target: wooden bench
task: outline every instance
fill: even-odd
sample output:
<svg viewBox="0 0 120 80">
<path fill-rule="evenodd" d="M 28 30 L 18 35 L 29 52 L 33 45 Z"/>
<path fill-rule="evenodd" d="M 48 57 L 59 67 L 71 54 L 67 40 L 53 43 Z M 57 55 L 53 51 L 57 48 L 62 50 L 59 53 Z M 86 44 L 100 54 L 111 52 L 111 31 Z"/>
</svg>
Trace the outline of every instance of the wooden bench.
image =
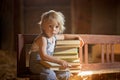
<svg viewBox="0 0 120 80">
<path fill-rule="evenodd" d="M 83 71 L 92 71 L 92 74 L 97 74 L 112 73 L 116 73 L 118 72 L 119 74 L 120 70 L 120 62 L 115 61 L 114 54 L 114 45 L 116 44 L 120 44 L 120 36 L 110 35 L 89 35 L 85 34 L 87 35 L 80 35 L 83 39 L 85 43 L 84 48 L 81 48 L 80 53 L 80 57 L 82 65 L 83 65 L 82 70 Z M 94 45 L 98 45 L 102 46 L 100 47 L 101 51 L 100 49 L 101 54 L 100 52 L 101 56 L 100 57 L 101 61 L 96 63 L 95 61 L 94 63 L 91 55 L 91 62 L 89 59 L 89 54 L 93 55 L 92 54 L 91 47 L 92 46 Z"/>
<path fill-rule="evenodd" d="M 83 48 L 79 48 L 79 56 L 81 61 L 82 67 L 82 69 L 81 70 L 85 72 L 85 71 L 87 72 L 88 71 L 92 71 L 92 74 L 96 74 L 109 73 L 115 73 L 120 72 L 120 62 L 116 62 L 114 59 L 114 44 L 120 44 L 120 36 L 110 35 L 91 35 L 83 34 L 85 35 L 80 35 L 83 39 L 85 43 L 84 47 Z M 30 46 L 30 45 L 33 41 L 34 39 L 37 35 L 22 34 L 18 34 L 17 51 L 17 76 L 21 78 L 35 78 L 39 75 L 33 74 L 32 75 L 29 69 L 29 65 L 27 64 L 30 62 L 26 60 L 28 60 L 27 58 L 28 50 Z M 89 55 L 93 53 L 90 50 L 92 45 L 96 45 L 97 44 L 101 45 L 101 62 L 97 63 L 92 62 L 92 58 L 90 61 L 89 58 L 90 56 Z M 106 53 L 106 58 L 105 59 L 105 55 Z M 104 47 L 107 46 L 107 48 Z M 106 48 L 106 52 L 105 51 Z"/>
</svg>

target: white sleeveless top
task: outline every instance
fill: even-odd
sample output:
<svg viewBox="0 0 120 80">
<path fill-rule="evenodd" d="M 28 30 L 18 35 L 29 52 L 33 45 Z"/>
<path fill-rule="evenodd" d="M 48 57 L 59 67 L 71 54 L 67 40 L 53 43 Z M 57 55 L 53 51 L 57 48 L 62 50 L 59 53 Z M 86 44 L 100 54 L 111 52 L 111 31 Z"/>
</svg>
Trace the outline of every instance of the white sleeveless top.
<svg viewBox="0 0 120 80">
<path fill-rule="evenodd" d="M 46 38 L 47 42 L 47 45 L 46 50 L 47 54 L 52 56 L 54 52 L 56 40 L 56 37 L 54 35 L 52 38 L 53 41 L 51 42 L 49 38 Z M 39 54 L 40 54 L 39 51 L 39 47 L 35 42 L 34 44 L 33 42 L 32 47 L 30 51 L 30 55 L 32 52 L 37 53 L 38 53 L 36 56 L 36 60 L 41 60 L 41 58 Z M 34 58 L 35 58 L 35 57 L 34 56 Z"/>
</svg>

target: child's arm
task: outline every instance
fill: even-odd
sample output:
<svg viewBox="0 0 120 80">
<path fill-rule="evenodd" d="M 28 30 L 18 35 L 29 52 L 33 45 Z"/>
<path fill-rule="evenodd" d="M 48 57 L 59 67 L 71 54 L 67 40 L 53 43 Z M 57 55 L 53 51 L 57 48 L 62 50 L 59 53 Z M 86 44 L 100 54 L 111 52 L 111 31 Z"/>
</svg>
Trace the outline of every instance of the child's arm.
<svg viewBox="0 0 120 80">
<path fill-rule="evenodd" d="M 57 63 L 64 67 L 65 68 L 67 68 L 69 65 L 66 61 L 56 58 L 52 56 L 49 56 L 46 51 L 47 43 L 46 38 L 42 37 L 40 37 L 37 41 L 36 39 L 36 44 L 40 45 L 39 46 L 39 52 L 42 60 L 48 61 L 51 62 Z"/>
<path fill-rule="evenodd" d="M 69 40 L 76 40 L 74 39 L 80 40 L 80 46 L 82 47 L 84 45 L 84 41 L 83 40 L 79 35 L 71 34 L 60 34 L 55 36 L 58 38 L 56 39 L 61 40 L 66 40 L 64 39 Z"/>
</svg>

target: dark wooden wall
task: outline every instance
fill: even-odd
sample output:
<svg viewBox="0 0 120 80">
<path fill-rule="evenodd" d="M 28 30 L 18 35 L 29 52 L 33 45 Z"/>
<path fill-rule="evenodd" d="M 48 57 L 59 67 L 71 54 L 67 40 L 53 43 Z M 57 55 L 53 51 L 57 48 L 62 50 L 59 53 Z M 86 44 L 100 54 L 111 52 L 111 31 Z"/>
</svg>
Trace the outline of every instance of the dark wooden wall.
<svg viewBox="0 0 120 80">
<path fill-rule="evenodd" d="M 120 13 L 119 15 L 120 11 L 120 1 L 118 0 L 71 0 L 72 18 L 72 29 L 73 33 L 77 33 L 90 34 L 105 34 L 118 35 L 120 32 Z"/>
<path fill-rule="evenodd" d="M 22 13 L 23 22 L 22 20 L 23 25 L 23 27 L 22 25 L 24 31 L 22 32 L 27 33 L 40 33 L 40 31 L 38 23 L 40 20 L 42 13 L 43 13 L 50 10 L 54 10 L 62 12 L 64 14 L 66 22 L 65 21 L 65 26 L 67 26 L 66 29 L 66 31 L 64 32 L 69 33 L 71 32 L 71 21 L 70 14 L 71 16 L 70 4 L 70 0 L 24 0 L 23 3 L 23 12 L 22 10 L 23 14 Z"/>
<path fill-rule="evenodd" d="M 14 22 L 13 15 L 14 15 L 13 11 L 14 13 L 13 9 L 14 11 L 13 7 L 14 3 L 13 2 L 15 1 L 11 0 L 0 0 L 0 49 L 7 50 L 13 50 L 13 40 L 14 38 L 13 33 L 14 35 L 13 27 L 14 29 L 13 23 L 14 25 L 13 20 Z"/>
<path fill-rule="evenodd" d="M 87 34 L 91 33 L 91 29 L 92 15 L 92 3 L 91 5 L 92 1 L 93 0 L 71 0 L 71 4 L 72 18 L 72 32 L 74 33 L 78 33 L 81 34 L 79 33 L 85 34 Z"/>
</svg>

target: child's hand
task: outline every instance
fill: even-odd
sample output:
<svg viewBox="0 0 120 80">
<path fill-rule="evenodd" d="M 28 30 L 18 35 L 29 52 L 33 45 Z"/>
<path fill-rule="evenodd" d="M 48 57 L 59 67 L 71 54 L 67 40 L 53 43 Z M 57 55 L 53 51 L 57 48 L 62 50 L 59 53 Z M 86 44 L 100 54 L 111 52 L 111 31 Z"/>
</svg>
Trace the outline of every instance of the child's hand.
<svg viewBox="0 0 120 80">
<path fill-rule="evenodd" d="M 61 60 L 60 62 L 60 66 L 61 64 L 63 68 L 67 68 L 71 66 L 66 62 L 67 61 Z"/>
<path fill-rule="evenodd" d="M 84 46 L 84 42 L 82 38 L 80 37 L 77 38 L 80 40 L 80 47 L 83 47 Z"/>
</svg>

